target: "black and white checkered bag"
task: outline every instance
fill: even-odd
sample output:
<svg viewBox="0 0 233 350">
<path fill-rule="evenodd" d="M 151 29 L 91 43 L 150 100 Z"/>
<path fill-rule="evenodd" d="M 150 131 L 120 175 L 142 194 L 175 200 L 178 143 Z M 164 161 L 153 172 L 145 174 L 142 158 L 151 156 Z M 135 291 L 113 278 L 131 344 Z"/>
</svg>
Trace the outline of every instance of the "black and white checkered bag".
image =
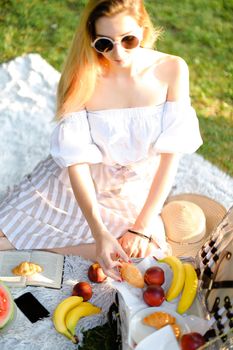
<svg viewBox="0 0 233 350">
<path fill-rule="evenodd" d="M 233 337 L 233 311 L 232 307 L 233 303 L 233 205 L 228 211 L 222 220 L 211 234 L 208 240 L 201 249 L 197 257 L 197 266 L 199 266 L 199 270 L 201 283 L 200 287 L 202 291 L 205 306 L 211 318 L 212 328 L 208 331 L 207 338 L 221 337 L 223 342 Z"/>
</svg>

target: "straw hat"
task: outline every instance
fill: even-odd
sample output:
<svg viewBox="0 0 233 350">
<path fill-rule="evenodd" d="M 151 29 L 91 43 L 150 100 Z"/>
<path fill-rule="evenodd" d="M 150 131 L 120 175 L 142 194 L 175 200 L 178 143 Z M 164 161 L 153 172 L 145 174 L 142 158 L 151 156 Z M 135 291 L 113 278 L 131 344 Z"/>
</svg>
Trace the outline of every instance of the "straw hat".
<svg viewBox="0 0 233 350">
<path fill-rule="evenodd" d="M 164 224 L 168 242 L 172 248 L 172 254 L 176 256 L 190 256 L 195 257 L 197 253 L 205 242 L 208 240 L 208 237 L 214 229 L 221 221 L 227 211 L 221 204 L 206 196 L 197 194 L 179 194 L 168 198 L 162 210 L 161 214 Z"/>
</svg>

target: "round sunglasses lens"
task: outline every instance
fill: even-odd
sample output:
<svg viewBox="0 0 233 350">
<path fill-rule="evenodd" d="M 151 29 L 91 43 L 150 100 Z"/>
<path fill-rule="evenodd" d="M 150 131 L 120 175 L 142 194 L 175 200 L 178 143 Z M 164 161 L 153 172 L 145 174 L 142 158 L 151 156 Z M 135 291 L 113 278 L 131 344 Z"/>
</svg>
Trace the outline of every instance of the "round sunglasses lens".
<svg viewBox="0 0 233 350">
<path fill-rule="evenodd" d="M 96 41 L 94 46 L 97 51 L 102 52 L 107 52 L 112 50 L 113 48 L 113 43 L 109 40 L 106 38 L 101 38 Z"/>
<path fill-rule="evenodd" d="M 123 37 L 121 42 L 122 46 L 126 49 L 131 49 L 136 48 L 139 44 L 139 40 L 136 36 L 132 35 L 128 35 L 124 37 Z"/>
</svg>

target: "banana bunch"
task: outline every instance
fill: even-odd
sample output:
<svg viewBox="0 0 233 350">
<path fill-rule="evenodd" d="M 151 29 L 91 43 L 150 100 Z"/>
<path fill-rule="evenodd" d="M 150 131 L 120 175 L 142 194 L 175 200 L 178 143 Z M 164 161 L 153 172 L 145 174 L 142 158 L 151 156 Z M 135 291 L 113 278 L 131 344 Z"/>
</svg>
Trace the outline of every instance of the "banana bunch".
<svg viewBox="0 0 233 350">
<path fill-rule="evenodd" d="M 195 269 L 191 263 L 182 263 L 177 257 L 173 256 L 168 256 L 159 261 L 166 263 L 172 268 L 173 276 L 171 284 L 166 295 L 166 300 L 171 301 L 179 296 L 181 292 L 181 296 L 178 302 L 177 309 L 178 313 L 182 314 L 190 308 L 196 296 L 198 285 L 198 278 Z"/>
<path fill-rule="evenodd" d="M 69 339 L 74 343 L 78 343 L 78 339 L 75 333 L 75 328 L 80 318 L 91 315 L 96 314 L 101 312 L 100 308 L 95 306 L 89 302 L 83 302 L 83 298 L 78 296 L 70 296 L 57 305 L 53 315 L 53 322 L 56 330 L 65 336 Z"/>
</svg>

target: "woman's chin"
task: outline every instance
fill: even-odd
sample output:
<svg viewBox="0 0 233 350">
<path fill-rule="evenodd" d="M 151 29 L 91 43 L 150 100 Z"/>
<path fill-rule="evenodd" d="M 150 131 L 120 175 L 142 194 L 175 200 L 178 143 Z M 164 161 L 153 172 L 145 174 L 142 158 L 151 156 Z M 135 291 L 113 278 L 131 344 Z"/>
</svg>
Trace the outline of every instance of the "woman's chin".
<svg viewBox="0 0 233 350">
<path fill-rule="evenodd" d="M 125 60 L 114 60 L 112 61 L 114 65 L 119 66 L 125 66 Z"/>
<path fill-rule="evenodd" d="M 130 66 L 130 62 L 131 64 L 129 57 L 128 59 L 126 58 L 124 59 L 120 59 L 112 60 L 113 65 L 119 67 L 123 67 L 125 68 Z"/>
</svg>

